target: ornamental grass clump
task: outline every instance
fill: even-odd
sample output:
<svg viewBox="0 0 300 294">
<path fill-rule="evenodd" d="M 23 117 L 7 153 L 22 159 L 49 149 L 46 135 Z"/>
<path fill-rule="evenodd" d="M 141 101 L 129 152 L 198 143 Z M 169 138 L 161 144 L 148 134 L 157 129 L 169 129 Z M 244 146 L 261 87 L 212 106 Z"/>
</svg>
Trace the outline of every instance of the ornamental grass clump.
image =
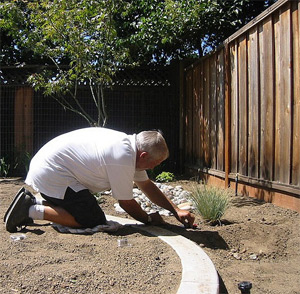
<svg viewBox="0 0 300 294">
<path fill-rule="evenodd" d="M 221 223 L 221 219 L 230 204 L 230 193 L 226 190 L 218 188 L 213 186 L 209 186 L 205 184 L 202 184 L 195 187 L 191 194 L 191 197 L 197 212 L 199 213 L 204 220 L 211 224 Z"/>
</svg>

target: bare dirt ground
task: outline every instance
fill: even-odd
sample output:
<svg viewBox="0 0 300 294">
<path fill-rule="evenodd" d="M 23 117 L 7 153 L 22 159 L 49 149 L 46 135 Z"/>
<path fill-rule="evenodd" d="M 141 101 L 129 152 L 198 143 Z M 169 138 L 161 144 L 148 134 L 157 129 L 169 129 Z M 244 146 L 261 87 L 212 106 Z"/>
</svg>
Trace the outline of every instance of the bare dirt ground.
<svg viewBox="0 0 300 294">
<path fill-rule="evenodd" d="M 12 241 L 9 233 L 5 231 L 4 223 L 0 227 L 0 293 L 115 293 L 164 293 L 169 294 L 176 293 L 181 279 L 181 268 L 179 258 L 171 248 L 159 239 L 129 226 L 124 227 L 115 233 L 98 233 L 91 235 L 62 234 L 56 231 L 46 222 L 38 222 L 24 230 L 26 238 L 20 241 Z M 193 241 L 203 248 L 213 262 L 220 276 L 220 293 L 239 294 L 237 284 L 242 281 L 252 281 L 253 287 L 250 294 L 299 294 L 300 256 L 300 218 L 298 213 L 250 198 L 239 196 L 233 196 L 231 206 L 224 216 L 222 226 L 210 226 L 202 222 L 201 218 L 196 214 L 197 230 L 186 230 L 172 217 L 164 217 L 168 224 L 164 227 Z M 0 181 L 0 215 L 2 219 L 10 202 L 19 188 L 23 185 L 23 181 Z M 111 196 L 103 196 L 102 207 L 106 214 L 128 217 L 127 215 L 116 213 L 113 208 L 114 200 Z M 169 185 L 181 185 L 189 192 L 195 183 L 190 181 L 176 181 Z M 126 237 L 131 246 L 119 248 L 117 240 Z"/>
</svg>

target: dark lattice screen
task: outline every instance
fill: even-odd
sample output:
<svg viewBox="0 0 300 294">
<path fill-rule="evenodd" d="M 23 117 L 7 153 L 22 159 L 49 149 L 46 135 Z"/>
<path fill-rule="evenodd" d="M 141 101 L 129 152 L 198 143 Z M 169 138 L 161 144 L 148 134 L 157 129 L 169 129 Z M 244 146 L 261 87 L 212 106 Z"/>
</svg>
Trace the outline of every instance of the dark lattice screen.
<svg viewBox="0 0 300 294">
<path fill-rule="evenodd" d="M 112 90 L 106 90 L 105 94 L 108 117 L 108 121 L 106 127 L 130 133 L 138 132 L 142 130 L 157 129 L 162 129 L 170 149 L 170 158 L 165 164 L 166 168 L 173 170 L 177 167 L 178 158 L 179 106 L 178 87 L 174 81 L 174 68 L 170 69 L 164 67 L 161 71 L 141 69 L 127 72 L 120 72 Z M 63 133 L 76 129 L 89 126 L 87 122 L 77 114 L 62 108 L 53 98 L 45 97 L 39 92 L 35 92 L 32 105 L 33 111 L 33 154 L 48 141 L 54 137 Z M 22 85 L 22 77 L 18 76 L 19 70 L 7 70 L 7 74 L 2 76 L 0 97 L 1 107 L 1 153 L 0 158 L 5 157 L 10 163 L 15 155 L 15 124 L 18 119 L 15 114 L 15 98 L 16 92 Z M 79 98 L 87 111 L 95 118 L 98 116 L 90 95 L 88 87 L 81 86 L 79 93 Z"/>
</svg>

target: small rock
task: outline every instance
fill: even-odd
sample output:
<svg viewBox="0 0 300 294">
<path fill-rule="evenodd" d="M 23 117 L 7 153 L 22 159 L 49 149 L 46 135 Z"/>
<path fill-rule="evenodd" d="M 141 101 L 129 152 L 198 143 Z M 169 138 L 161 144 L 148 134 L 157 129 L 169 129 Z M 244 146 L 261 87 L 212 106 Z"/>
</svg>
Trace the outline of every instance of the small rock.
<svg viewBox="0 0 300 294">
<path fill-rule="evenodd" d="M 151 207 L 151 203 L 147 201 L 145 202 L 147 203 L 145 203 L 147 207 Z"/>
<path fill-rule="evenodd" d="M 125 213 L 125 211 L 120 207 L 119 203 L 115 203 L 114 206 L 116 211 L 120 213 Z"/>
<path fill-rule="evenodd" d="M 190 210 L 191 209 L 191 205 L 193 205 L 189 202 L 184 202 L 180 204 L 179 203 L 178 208 L 179 208 L 183 210 Z"/>
<path fill-rule="evenodd" d="M 237 253 L 234 253 L 233 256 L 235 259 L 240 260 L 241 260 L 241 256 Z"/>
<path fill-rule="evenodd" d="M 257 255 L 256 254 L 252 254 L 248 257 L 252 260 L 256 260 L 257 259 Z"/>
<path fill-rule="evenodd" d="M 142 193 L 142 191 L 137 188 L 134 188 L 133 191 L 134 195 L 135 194 L 141 195 Z"/>
<path fill-rule="evenodd" d="M 193 208 L 189 205 L 184 205 L 186 206 L 182 206 L 181 209 L 184 210 L 188 211 L 192 209 Z"/>
<path fill-rule="evenodd" d="M 170 214 L 172 213 L 167 210 L 164 209 L 160 211 L 159 212 L 160 215 L 168 216 L 172 215 Z"/>
<path fill-rule="evenodd" d="M 243 254 L 244 253 L 247 251 L 246 248 L 244 248 L 239 252 Z"/>
</svg>

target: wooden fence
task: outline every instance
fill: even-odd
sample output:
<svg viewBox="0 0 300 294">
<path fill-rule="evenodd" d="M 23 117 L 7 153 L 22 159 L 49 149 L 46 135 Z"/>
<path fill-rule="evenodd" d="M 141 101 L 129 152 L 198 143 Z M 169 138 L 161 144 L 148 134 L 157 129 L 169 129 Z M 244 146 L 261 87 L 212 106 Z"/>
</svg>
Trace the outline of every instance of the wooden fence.
<svg viewBox="0 0 300 294">
<path fill-rule="evenodd" d="M 300 211 L 300 65 L 300 42 L 299 38 L 300 24 L 299 1 L 280 0 L 226 40 L 216 52 L 183 69 L 181 91 L 181 146 L 183 153 L 183 161 L 186 167 L 205 177 L 234 188 L 240 192 L 286 207 Z"/>
</svg>

